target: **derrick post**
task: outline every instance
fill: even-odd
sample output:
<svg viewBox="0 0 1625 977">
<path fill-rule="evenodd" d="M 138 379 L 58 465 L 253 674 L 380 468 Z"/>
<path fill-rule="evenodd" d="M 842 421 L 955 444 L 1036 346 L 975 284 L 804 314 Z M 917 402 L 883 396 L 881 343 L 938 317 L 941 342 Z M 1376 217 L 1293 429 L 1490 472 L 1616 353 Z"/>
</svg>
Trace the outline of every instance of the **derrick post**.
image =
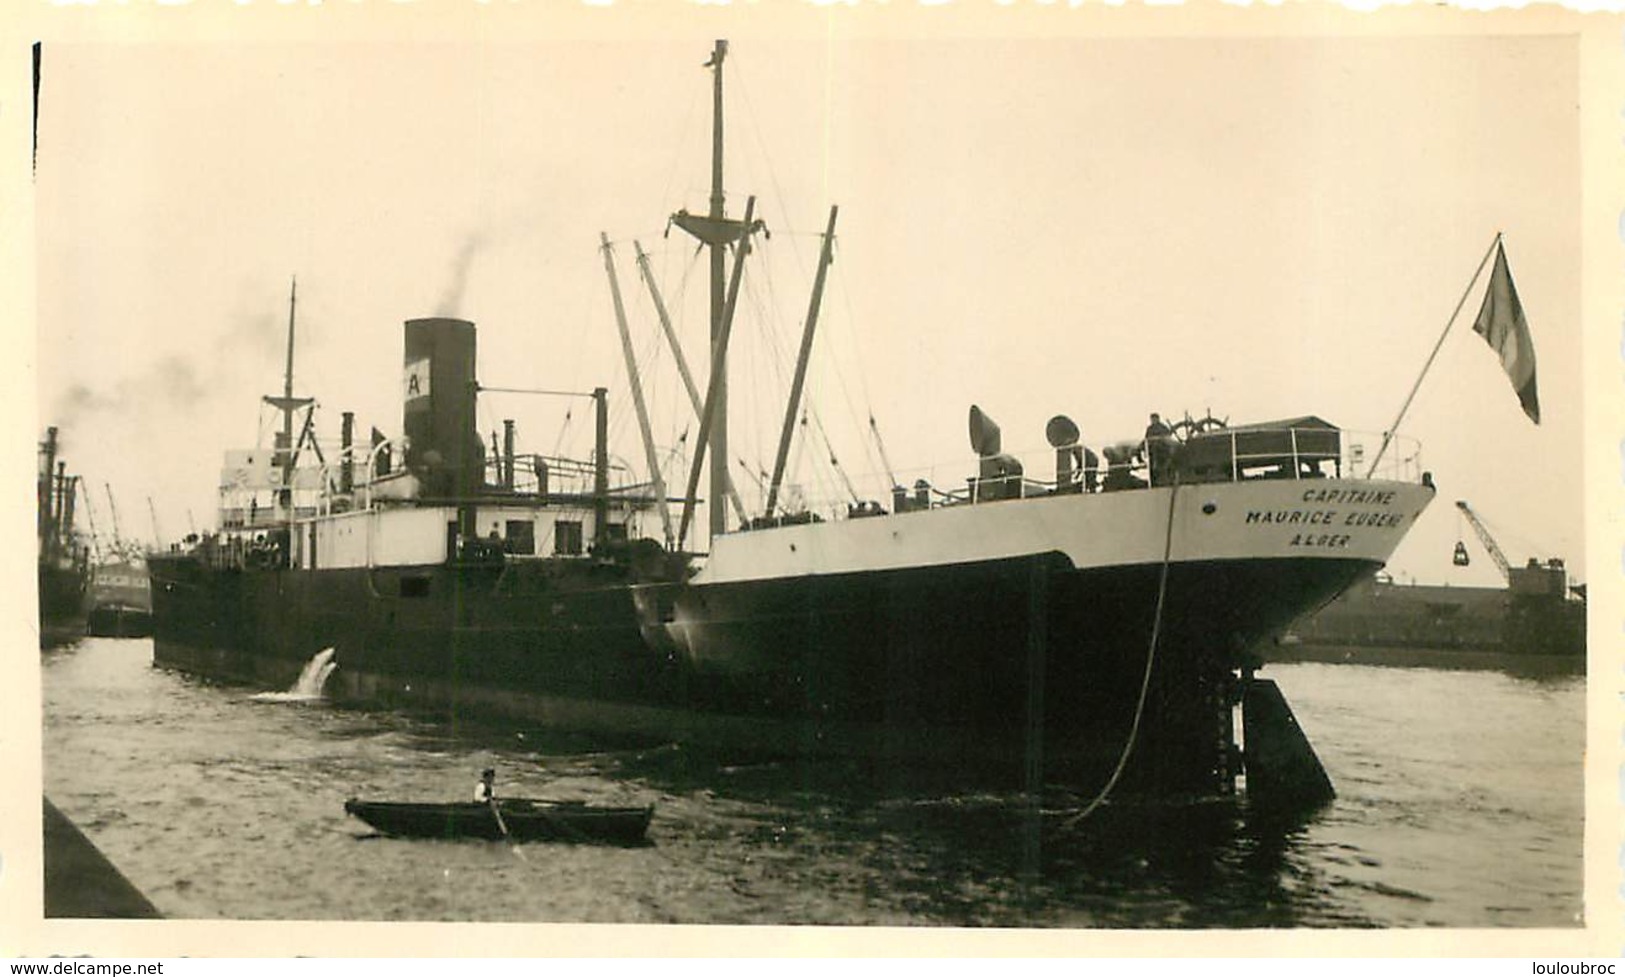
<svg viewBox="0 0 1625 977">
<path fill-rule="evenodd" d="M 502 482 L 504 488 L 512 492 L 515 486 L 515 420 L 506 418 L 503 422 L 504 430 L 502 460 L 501 464 Z"/>
<path fill-rule="evenodd" d="M 54 504 L 53 525 L 61 543 L 66 544 L 70 541 L 68 537 L 70 530 L 64 519 L 64 502 L 66 494 L 67 479 L 66 472 L 66 462 L 58 460 L 57 465 L 57 470 L 54 480 Z"/>
<path fill-rule="evenodd" d="M 602 547 L 608 540 L 608 504 L 609 482 L 607 388 L 597 387 L 592 392 L 595 408 L 594 493 L 594 547 Z"/>
<path fill-rule="evenodd" d="M 820 308 L 827 270 L 832 260 L 833 235 L 839 207 L 831 206 L 828 225 L 824 236 L 811 299 L 775 458 L 775 462 L 764 511 L 765 516 L 772 517 L 781 487 L 796 415 L 803 390 Z"/>
<path fill-rule="evenodd" d="M 649 417 L 614 263 L 612 249 L 606 234 L 601 232 L 602 249 L 614 307 L 615 316 L 627 369 L 629 385 L 638 422 L 652 489 L 663 527 L 665 543 L 668 549 L 672 548 L 674 540 L 669 509 L 657 451 L 653 439 Z"/>
<path fill-rule="evenodd" d="M 341 452 L 340 475 L 340 492 L 347 494 L 352 492 L 354 479 L 353 474 L 354 469 L 352 455 L 353 443 L 354 411 L 344 411 L 341 416 Z"/>
<path fill-rule="evenodd" d="M 43 464 L 38 483 L 38 535 L 43 548 L 49 552 L 54 546 L 55 528 L 55 501 L 54 476 L 56 461 L 58 428 L 52 426 L 47 428 L 45 441 L 42 447 Z"/>
</svg>

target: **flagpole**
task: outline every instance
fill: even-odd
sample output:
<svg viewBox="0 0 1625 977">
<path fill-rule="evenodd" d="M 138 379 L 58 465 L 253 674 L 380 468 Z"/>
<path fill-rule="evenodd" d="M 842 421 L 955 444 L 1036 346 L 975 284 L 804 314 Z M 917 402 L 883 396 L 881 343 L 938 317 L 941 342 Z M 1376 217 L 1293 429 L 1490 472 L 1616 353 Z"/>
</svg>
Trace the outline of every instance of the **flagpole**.
<svg viewBox="0 0 1625 977">
<path fill-rule="evenodd" d="M 1393 438 L 1401 421 L 1407 412 L 1429 370 L 1490 258 L 1502 241 L 1503 233 L 1498 231 L 1465 289 L 1440 336 L 1392 424 L 1384 433 L 1382 444 L 1366 475 L 1367 480 L 1371 478 Z"/>
</svg>

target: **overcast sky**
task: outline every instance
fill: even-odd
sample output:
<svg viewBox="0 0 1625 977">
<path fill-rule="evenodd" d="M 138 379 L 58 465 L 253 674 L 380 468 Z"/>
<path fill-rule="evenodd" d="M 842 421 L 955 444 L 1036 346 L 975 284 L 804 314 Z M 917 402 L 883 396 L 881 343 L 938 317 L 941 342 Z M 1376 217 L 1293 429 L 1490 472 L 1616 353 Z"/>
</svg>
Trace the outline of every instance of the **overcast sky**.
<svg viewBox="0 0 1625 977">
<path fill-rule="evenodd" d="M 872 39 L 833 30 L 823 35 L 736 37 L 727 63 L 730 213 L 752 193 L 773 235 L 747 276 L 733 357 L 735 458 L 769 467 L 827 207 L 842 207 L 810 393 L 840 464 L 871 496 L 887 479 L 867 427 L 872 412 L 899 478 L 926 471 L 946 488 L 973 471 L 965 411 L 975 402 L 1002 425 L 1006 450 L 1032 454 L 1034 475 L 1051 477 L 1042 426 L 1056 412 L 1075 418 L 1090 444 L 1137 438 L 1149 413 L 1227 416 L 1234 424 L 1314 413 L 1350 430 L 1381 431 L 1391 420 L 1495 232 L 1501 231 L 1537 349 L 1543 424 L 1529 424 L 1493 352 L 1470 331 L 1484 283 L 1475 288 L 1405 424 L 1441 488 L 1439 500 L 1393 563 L 1402 577 L 1485 585 L 1498 577 L 1451 504 L 1465 498 L 1493 525 L 1509 557 L 1582 556 L 1579 57 L 1568 36 L 1353 38 Z M 212 523 L 220 453 L 268 439 L 272 422 L 257 397 L 280 390 L 290 275 L 299 275 L 297 392 L 317 397 L 322 436 L 336 439 L 340 410 L 394 434 L 400 430 L 401 321 L 441 313 L 476 320 L 484 384 L 613 391 L 615 454 L 643 468 L 597 235 L 611 236 L 664 450 L 693 426 L 631 256 L 634 238 L 650 250 L 698 373 L 703 373 L 705 266 L 679 230 L 662 237 L 670 212 L 707 206 L 710 24 L 658 40 L 536 43 L 46 44 L 36 189 L 40 422 L 61 425 L 70 466 L 88 480 L 101 516 L 110 482 L 128 535 L 150 536 L 149 495 L 166 537 Z M 566 425 L 563 402 L 491 395 L 480 411 L 485 432 L 514 416 L 527 450 L 587 453 L 592 429 L 581 407 Z M 818 445 L 796 467 L 810 495 L 841 494 Z M 1459 531 L 1476 557 L 1465 571 L 1449 563 Z"/>
</svg>

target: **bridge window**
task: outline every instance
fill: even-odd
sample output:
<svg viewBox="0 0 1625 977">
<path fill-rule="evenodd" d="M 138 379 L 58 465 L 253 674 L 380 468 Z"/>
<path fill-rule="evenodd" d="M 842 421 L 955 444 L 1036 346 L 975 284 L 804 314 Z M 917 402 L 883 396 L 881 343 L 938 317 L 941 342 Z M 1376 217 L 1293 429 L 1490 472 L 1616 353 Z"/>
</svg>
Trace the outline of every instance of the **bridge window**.
<svg viewBox="0 0 1625 977">
<path fill-rule="evenodd" d="M 529 520 L 506 520 L 505 552 L 518 555 L 535 555 L 535 538 L 534 523 Z"/>
<path fill-rule="evenodd" d="M 580 521 L 559 520 L 555 522 L 554 533 L 555 546 L 554 550 L 556 555 L 580 555 L 582 551 L 583 536 L 582 531 L 582 525 Z"/>
</svg>

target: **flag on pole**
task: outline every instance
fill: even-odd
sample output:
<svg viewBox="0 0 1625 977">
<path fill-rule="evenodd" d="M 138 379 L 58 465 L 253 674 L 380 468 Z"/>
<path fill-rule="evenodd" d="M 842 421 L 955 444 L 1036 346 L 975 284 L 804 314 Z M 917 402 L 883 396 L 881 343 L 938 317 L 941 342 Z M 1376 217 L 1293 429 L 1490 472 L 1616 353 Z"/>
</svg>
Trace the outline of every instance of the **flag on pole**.
<svg viewBox="0 0 1625 977">
<path fill-rule="evenodd" d="M 1498 242 L 1494 267 L 1480 312 L 1474 328 L 1498 354 L 1516 392 L 1524 411 L 1534 423 L 1539 424 L 1539 408 L 1537 390 L 1535 352 L 1525 316 L 1509 271 L 1503 247 Z"/>
</svg>

